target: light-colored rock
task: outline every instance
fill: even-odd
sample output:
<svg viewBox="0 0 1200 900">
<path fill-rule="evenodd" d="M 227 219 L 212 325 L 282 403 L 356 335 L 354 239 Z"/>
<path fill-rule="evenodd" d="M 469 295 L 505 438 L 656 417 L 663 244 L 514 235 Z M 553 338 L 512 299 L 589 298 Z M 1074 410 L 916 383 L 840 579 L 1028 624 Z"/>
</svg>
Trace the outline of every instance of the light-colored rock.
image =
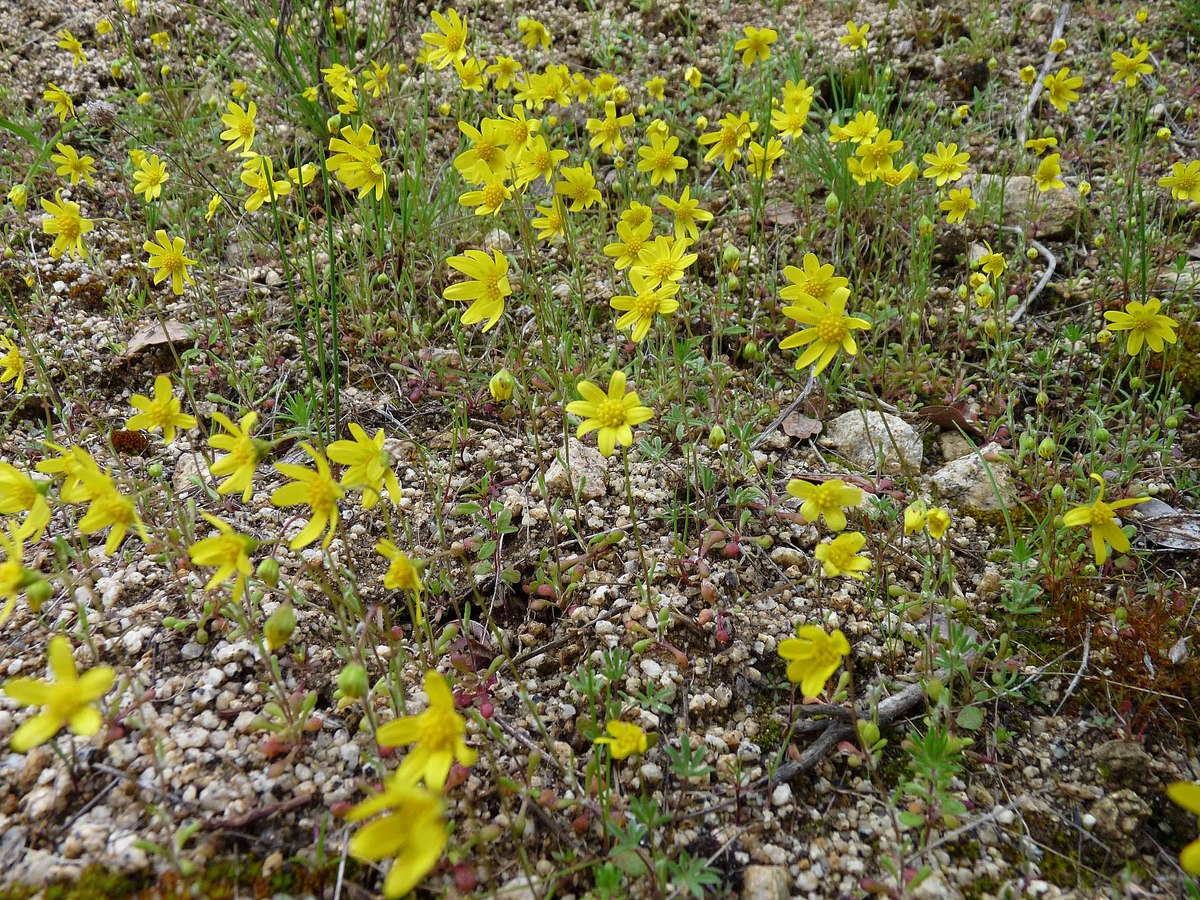
<svg viewBox="0 0 1200 900">
<path fill-rule="evenodd" d="M 954 431 L 941 432 L 938 438 L 938 443 L 944 460 L 948 462 L 975 453 L 970 443 L 960 432 Z"/>
<path fill-rule="evenodd" d="M 1200 260 L 1193 260 L 1185 263 L 1180 271 L 1170 270 L 1160 273 L 1155 282 L 1155 288 L 1158 293 L 1167 295 L 1188 294 L 1200 289 Z"/>
<path fill-rule="evenodd" d="M 197 489 L 192 479 L 199 475 L 203 480 L 203 460 L 198 453 L 190 452 L 184 452 L 178 457 L 172 477 L 172 484 L 176 493 L 190 493 Z"/>
<path fill-rule="evenodd" d="M 837 417 L 828 424 L 821 442 L 831 447 L 853 464 L 866 471 L 891 474 L 916 473 L 921 469 L 923 450 L 920 436 L 914 428 L 898 417 L 873 411 L 854 410 Z"/>
<path fill-rule="evenodd" d="M 572 493 L 572 480 L 578 488 L 580 497 L 585 500 L 598 499 L 607 493 L 606 481 L 608 462 L 596 449 L 571 438 L 567 453 L 560 451 L 547 469 L 546 478 L 546 488 L 552 495 L 570 498 Z M 569 452 L 570 475 L 564 462 Z"/>
<path fill-rule="evenodd" d="M 541 892 L 539 888 L 541 880 L 535 876 L 531 878 L 524 874 L 517 876 L 500 887 L 495 896 L 504 900 L 537 900 Z"/>
<path fill-rule="evenodd" d="M 1069 236 L 1073 233 L 1081 205 L 1077 191 L 1072 186 L 1044 192 L 1039 191 L 1031 176 L 1009 176 L 1004 182 L 1004 224 L 1019 227 L 1031 232 L 1036 228 L 1036 235 L 1041 238 L 1055 239 Z M 999 175 L 981 174 L 962 179 L 958 186 L 970 186 L 975 196 L 985 203 L 990 194 L 998 194 L 1002 179 Z"/>
<path fill-rule="evenodd" d="M 1010 474 L 1008 465 L 999 458 L 1000 446 L 993 443 L 981 448 L 979 454 L 973 452 L 948 462 L 933 474 L 932 483 L 940 499 L 960 508 L 985 511 L 996 510 L 1014 506 L 1018 501 L 1017 491 Z"/>
<path fill-rule="evenodd" d="M 1150 806 L 1130 789 L 1121 789 L 1105 796 L 1094 803 L 1090 811 L 1095 818 L 1094 833 L 1105 841 L 1107 847 L 1122 858 L 1127 859 L 1136 855 L 1136 838 L 1150 813 Z"/>
<path fill-rule="evenodd" d="M 770 556 L 772 561 L 777 565 L 784 569 L 794 566 L 803 566 L 804 562 L 804 558 L 801 552 L 795 548 L 786 545 L 782 545 L 772 549 Z"/>
<path fill-rule="evenodd" d="M 511 235 L 506 231 L 500 228 L 497 228 L 487 233 L 483 240 L 483 249 L 490 253 L 494 250 L 499 250 L 502 254 L 510 252 L 514 246 L 514 241 Z"/>
<path fill-rule="evenodd" d="M 791 895 L 791 879 L 787 867 L 775 865 L 749 865 L 743 872 L 742 900 L 787 900 Z"/>
</svg>

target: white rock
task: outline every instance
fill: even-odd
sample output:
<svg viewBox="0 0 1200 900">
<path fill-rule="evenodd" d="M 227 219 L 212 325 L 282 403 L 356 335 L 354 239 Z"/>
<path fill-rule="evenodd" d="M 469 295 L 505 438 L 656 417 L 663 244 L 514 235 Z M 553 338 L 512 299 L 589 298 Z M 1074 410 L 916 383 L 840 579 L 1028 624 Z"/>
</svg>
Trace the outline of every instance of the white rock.
<svg viewBox="0 0 1200 900">
<path fill-rule="evenodd" d="M 854 410 L 837 417 L 827 425 L 821 443 L 830 446 L 852 463 L 866 471 L 902 475 L 906 469 L 914 473 L 920 472 L 923 452 L 921 438 L 914 428 L 898 417 L 873 411 Z"/>
<path fill-rule="evenodd" d="M 606 481 L 608 462 L 599 451 L 576 440 L 571 439 L 568 446 L 570 469 L 569 477 L 564 461 L 565 454 L 560 450 L 546 472 L 546 488 L 553 496 L 570 497 L 572 493 L 572 482 L 579 487 L 579 496 L 585 500 L 598 499 L 607 493 Z"/>
<path fill-rule="evenodd" d="M 208 740 L 208 731 L 200 727 L 193 727 L 177 732 L 174 736 L 178 747 L 182 749 L 195 749 L 204 746 Z"/>
<path fill-rule="evenodd" d="M 772 793 L 771 800 L 774 806 L 783 806 L 789 803 L 792 798 L 792 791 L 790 785 L 786 783 L 781 783 L 776 787 Z"/>
<path fill-rule="evenodd" d="M 977 510 L 997 510 L 1016 505 L 1018 498 L 1007 464 L 998 458 L 1002 448 L 993 443 L 981 448 L 979 454 L 973 453 L 948 462 L 932 475 L 932 483 L 940 498 L 956 506 Z"/>
</svg>

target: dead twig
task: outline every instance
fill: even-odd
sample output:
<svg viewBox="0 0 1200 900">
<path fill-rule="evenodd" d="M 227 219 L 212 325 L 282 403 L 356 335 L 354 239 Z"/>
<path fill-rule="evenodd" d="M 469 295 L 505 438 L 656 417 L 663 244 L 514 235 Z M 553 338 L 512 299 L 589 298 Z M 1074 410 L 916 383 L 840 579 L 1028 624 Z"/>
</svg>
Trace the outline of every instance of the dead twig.
<svg viewBox="0 0 1200 900">
<path fill-rule="evenodd" d="M 1026 313 L 1034 301 L 1043 291 L 1048 284 L 1055 272 L 1057 264 L 1057 258 L 1047 247 L 1038 240 L 1026 237 L 1022 229 L 1014 226 L 1002 226 L 1002 230 L 1021 235 L 1046 260 L 1047 266 L 1041 277 L 1033 289 L 1017 308 L 1009 319 L 1009 324 L 1016 324 Z"/>
<path fill-rule="evenodd" d="M 1032 86 L 1030 94 L 1025 106 L 1018 120 L 1017 133 L 1019 145 L 1023 147 L 1027 136 L 1029 118 L 1044 88 L 1044 80 L 1049 73 L 1058 55 L 1056 51 L 1049 49 L 1040 71 Z M 1051 49 L 1055 41 L 1062 37 L 1070 7 L 1069 0 L 1061 8 L 1050 39 Z"/>
<path fill-rule="evenodd" d="M 242 828 L 259 820 L 280 814 L 286 813 L 306 805 L 314 800 L 315 794 L 307 793 L 282 802 L 254 808 L 243 814 L 213 819 L 205 819 L 200 826 L 205 830 L 214 830 L 237 829 Z"/>
</svg>

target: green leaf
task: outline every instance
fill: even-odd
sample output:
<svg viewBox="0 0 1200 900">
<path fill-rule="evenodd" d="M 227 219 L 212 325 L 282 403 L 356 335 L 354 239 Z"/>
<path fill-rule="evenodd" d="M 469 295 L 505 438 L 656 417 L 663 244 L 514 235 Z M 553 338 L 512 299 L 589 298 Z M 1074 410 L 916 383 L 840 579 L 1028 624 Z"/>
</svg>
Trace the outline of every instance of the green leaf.
<svg viewBox="0 0 1200 900">
<path fill-rule="evenodd" d="M 0 116 L 0 127 L 12 133 L 28 144 L 36 150 L 40 152 L 45 149 L 45 145 L 34 135 L 29 130 L 6 118 Z"/>
<path fill-rule="evenodd" d="M 974 706 L 968 706 L 959 711 L 955 721 L 958 727 L 968 731 L 976 731 L 982 726 L 984 719 L 984 713 L 981 707 Z"/>
</svg>

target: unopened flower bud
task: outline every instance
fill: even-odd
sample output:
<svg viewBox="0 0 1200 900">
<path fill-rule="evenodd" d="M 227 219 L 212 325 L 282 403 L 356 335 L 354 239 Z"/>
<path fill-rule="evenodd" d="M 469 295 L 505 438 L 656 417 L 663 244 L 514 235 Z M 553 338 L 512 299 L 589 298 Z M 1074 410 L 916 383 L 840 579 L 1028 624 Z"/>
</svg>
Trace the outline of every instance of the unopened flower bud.
<svg viewBox="0 0 1200 900">
<path fill-rule="evenodd" d="M 285 602 L 276 608 L 266 622 L 263 629 L 268 651 L 273 652 L 287 643 L 295 629 L 296 621 L 294 610 L 290 602 Z"/>
<path fill-rule="evenodd" d="M 498 402 L 507 401 L 512 397 L 515 385 L 515 380 L 507 368 L 502 368 L 492 376 L 489 382 L 489 390 L 493 399 Z"/>
<path fill-rule="evenodd" d="M 53 596 L 53 587 L 49 581 L 34 573 L 35 580 L 26 588 L 26 596 L 30 607 L 35 613 L 40 611 L 42 605 Z"/>
<path fill-rule="evenodd" d="M 726 442 L 727 436 L 724 428 L 718 424 L 712 427 L 708 439 L 709 446 L 714 450 L 717 450 Z"/>
<path fill-rule="evenodd" d="M 932 234 L 934 228 L 932 220 L 927 215 L 922 215 L 918 221 L 918 231 L 923 236 L 928 236 Z"/>
<path fill-rule="evenodd" d="M 1044 409 L 1048 406 L 1049 400 L 1048 394 L 1044 391 L 1039 391 L 1035 397 L 1035 402 L 1039 409 Z"/>
<path fill-rule="evenodd" d="M 835 193 L 830 193 L 826 198 L 824 203 L 826 212 L 831 215 L 836 214 L 840 208 L 840 201 Z"/>
<path fill-rule="evenodd" d="M 1056 503 L 1061 503 L 1065 496 L 1065 490 L 1061 484 L 1057 483 L 1051 488 L 1051 498 Z"/>
<path fill-rule="evenodd" d="M 280 579 L 280 566 L 278 561 L 273 557 L 267 557 L 260 562 L 256 571 L 257 577 L 270 588 L 276 588 Z"/>
<path fill-rule="evenodd" d="M 724 248 L 722 252 L 722 262 L 726 269 L 732 271 L 736 271 L 739 265 L 741 257 L 741 252 L 737 246 L 729 245 Z"/>
<path fill-rule="evenodd" d="M 1040 442 L 1037 448 L 1037 453 L 1040 458 L 1049 460 L 1054 457 L 1057 451 L 1057 444 L 1052 438 L 1047 437 Z"/>
<path fill-rule="evenodd" d="M 337 681 L 337 685 L 343 696 L 355 699 L 359 699 L 367 695 L 369 688 L 369 679 L 365 668 L 361 664 L 352 663 L 346 665 L 339 674 Z"/>
</svg>

